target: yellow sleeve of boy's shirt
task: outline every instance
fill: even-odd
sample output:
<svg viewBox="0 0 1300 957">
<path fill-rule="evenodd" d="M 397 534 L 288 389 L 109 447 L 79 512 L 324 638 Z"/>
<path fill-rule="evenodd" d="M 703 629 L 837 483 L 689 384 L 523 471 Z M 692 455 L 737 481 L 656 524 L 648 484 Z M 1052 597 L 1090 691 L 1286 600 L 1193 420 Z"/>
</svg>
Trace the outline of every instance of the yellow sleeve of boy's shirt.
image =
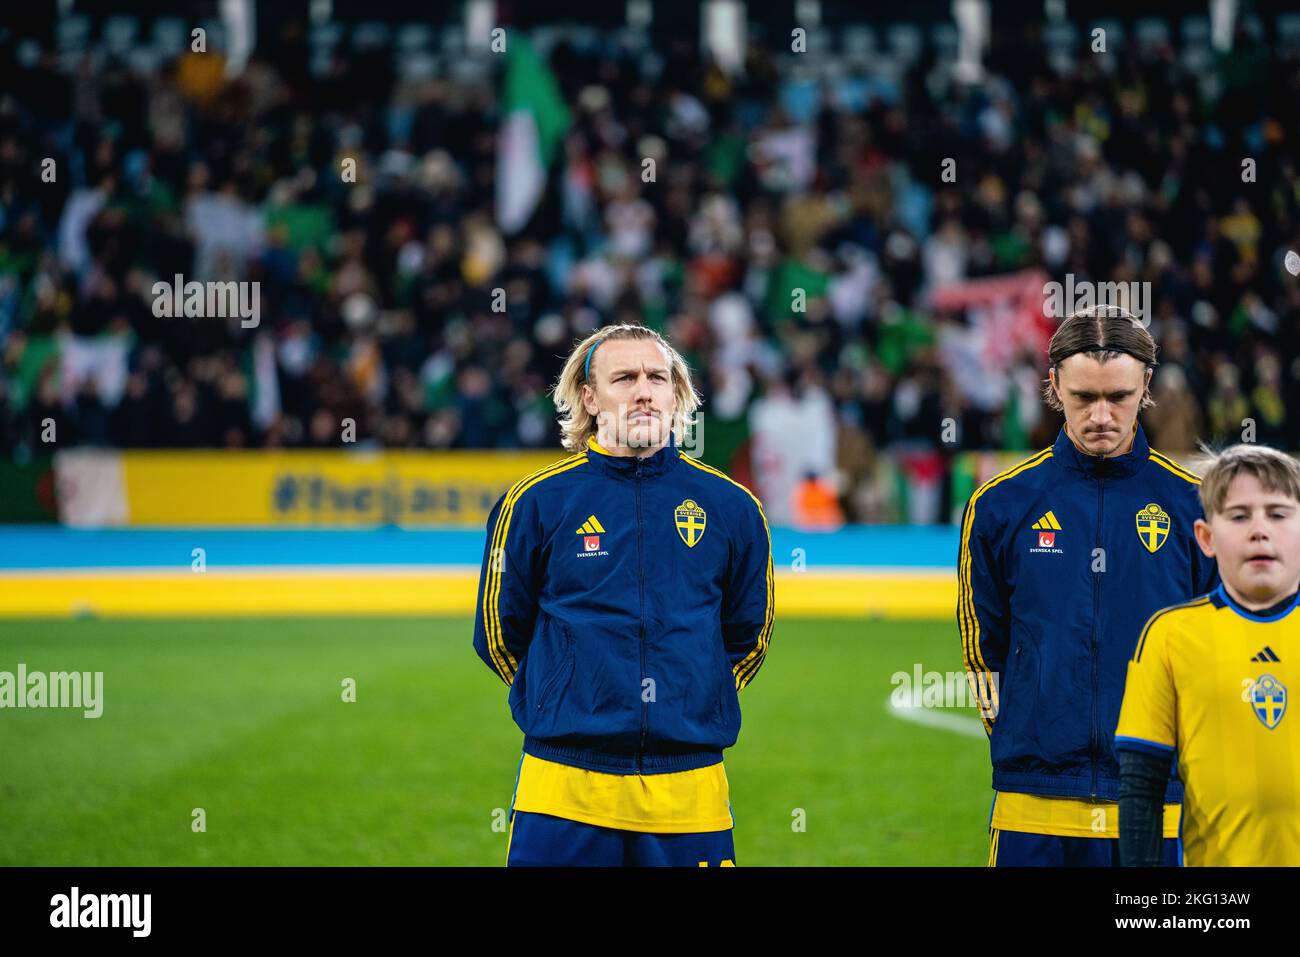
<svg viewBox="0 0 1300 957">
<path fill-rule="evenodd" d="M 1144 628 L 1134 655 L 1128 664 L 1125 690 L 1116 732 L 1116 746 L 1123 748 L 1126 743 L 1134 750 L 1144 750 L 1154 753 L 1176 750 L 1178 745 L 1176 718 L 1176 691 L 1168 654 L 1169 628 L 1164 618 L 1157 613 Z"/>
</svg>

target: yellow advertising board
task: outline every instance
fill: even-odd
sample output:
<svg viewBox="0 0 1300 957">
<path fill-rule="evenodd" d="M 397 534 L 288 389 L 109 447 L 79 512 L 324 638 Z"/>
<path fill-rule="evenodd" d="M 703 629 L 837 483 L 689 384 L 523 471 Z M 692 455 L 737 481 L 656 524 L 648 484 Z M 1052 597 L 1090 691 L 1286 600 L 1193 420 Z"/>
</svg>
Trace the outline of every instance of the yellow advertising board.
<svg viewBox="0 0 1300 957">
<path fill-rule="evenodd" d="M 477 606 L 478 568 L 390 567 L 215 568 L 196 575 L 186 564 L 180 570 L 89 568 L 0 571 L 0 619 L 51 617 L 185 617 L 291 615 L 473 615 Z M 899 572 L 886 569 L 837 572 L 776 572 L 775 581 L 776 604 L 780 614 L 795 617 L 947 621 L 956 602 L 956 577 L 952 570 Z"/>
</svg>

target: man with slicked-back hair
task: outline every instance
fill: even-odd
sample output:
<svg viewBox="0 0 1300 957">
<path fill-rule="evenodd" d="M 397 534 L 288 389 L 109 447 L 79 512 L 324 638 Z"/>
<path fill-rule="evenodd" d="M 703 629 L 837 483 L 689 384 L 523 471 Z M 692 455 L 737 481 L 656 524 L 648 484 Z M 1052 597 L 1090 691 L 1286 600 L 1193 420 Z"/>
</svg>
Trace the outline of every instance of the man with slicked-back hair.
<svg viewBox="0 0 1300 957">
<path fill-rule="evenodd" d="M 989 822 L 989 865 L 1115 866 L 1119 863 L 1118 826 L 1119 769 L 1113 743 L 1127 666 L 1144 623 L 1155 610 L 1205 593 L 1218 582 L 1215 565 L 1197 547 L 1193 527 L 1201 515 L 1196 475 L 1149 447 L 1137 413 L 1148 406 L 1157 348 L 1149 332 L 1125 310 L 1104 306 L 1074 314 L 1061 323 L 1050 342 L 1045 401 L 1066 418 L 1055 444 L 977 488 L 965 508 L 961 527 L 957 618 L 965 662 L 990 742 L 994 799 Z M 1176 863 L 1181 783 L 1170 775 L 1164 797 L 1164 860 Z"/>
</svg>

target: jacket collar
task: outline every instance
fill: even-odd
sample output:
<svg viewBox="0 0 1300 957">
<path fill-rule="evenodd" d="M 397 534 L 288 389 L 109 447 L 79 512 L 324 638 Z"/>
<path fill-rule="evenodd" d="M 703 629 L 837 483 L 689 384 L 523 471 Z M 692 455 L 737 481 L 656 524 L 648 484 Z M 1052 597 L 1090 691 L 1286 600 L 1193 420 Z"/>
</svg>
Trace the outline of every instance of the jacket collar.
<svg viewBox="0 0 1300 957">
<path fill-rule="evenodd" d="M 587 441 L 587 461 L 606 474 L 627 478 L 650 477 L 664 474 L 675 465 L 680 453 L 674 437 L 671 432 L 667 443 L 653 454 L 640 458 L 632 456 L 618 456 L 598 444 L 594 436 L 589 437 Z"/>
<path fill-rule="evenodd" d="M 1053 447 L 1053 458 L 1062 466 L 1090 477 L 1121 477 L 1136 474 L 1149 460 L 1150 448 L 1141 425 L 1135 422 L 1132 448 L 1123 455 L 1103 459 L 1080 451 L 1067 432 L 1067 427 L 1063 426 Z"/>
</svg>

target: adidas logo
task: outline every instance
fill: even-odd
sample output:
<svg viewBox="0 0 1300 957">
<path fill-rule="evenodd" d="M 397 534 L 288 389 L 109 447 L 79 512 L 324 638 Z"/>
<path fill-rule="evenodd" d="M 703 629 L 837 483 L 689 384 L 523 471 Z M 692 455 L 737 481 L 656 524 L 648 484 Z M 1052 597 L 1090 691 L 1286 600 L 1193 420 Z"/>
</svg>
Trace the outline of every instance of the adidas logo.
<svg viewBox="0 0 1300 957">
<path fill-rule="evenodd" d="M 576 534 L 585 535 L 605 533 L 605 529 L 601 525 L 593 513 L 577 530 Z"/>
<path fill-rule="evenodd" d="M 1265 646 L 1263 650 L 1249 660 L 1253 662 L 1278 662 L 1281 660 L 1274 651 L 1269 646 Z"/>
<path fill-rule="evenodd" d="M 1049 510 L 1045 515 L 1032 525 L 1032 528 L 1038 530 L 1062 530 L 1062 527 L 1052 511 Z"/>
<path fill-rule="evenodd" d="M 609 553 L 601 548 L 601 534 L 606 531 L 593 513 L 575 532 L 583 537 L 583 551 L 578 553 L 578 557 L 608 555 Z"/>
</svg>

